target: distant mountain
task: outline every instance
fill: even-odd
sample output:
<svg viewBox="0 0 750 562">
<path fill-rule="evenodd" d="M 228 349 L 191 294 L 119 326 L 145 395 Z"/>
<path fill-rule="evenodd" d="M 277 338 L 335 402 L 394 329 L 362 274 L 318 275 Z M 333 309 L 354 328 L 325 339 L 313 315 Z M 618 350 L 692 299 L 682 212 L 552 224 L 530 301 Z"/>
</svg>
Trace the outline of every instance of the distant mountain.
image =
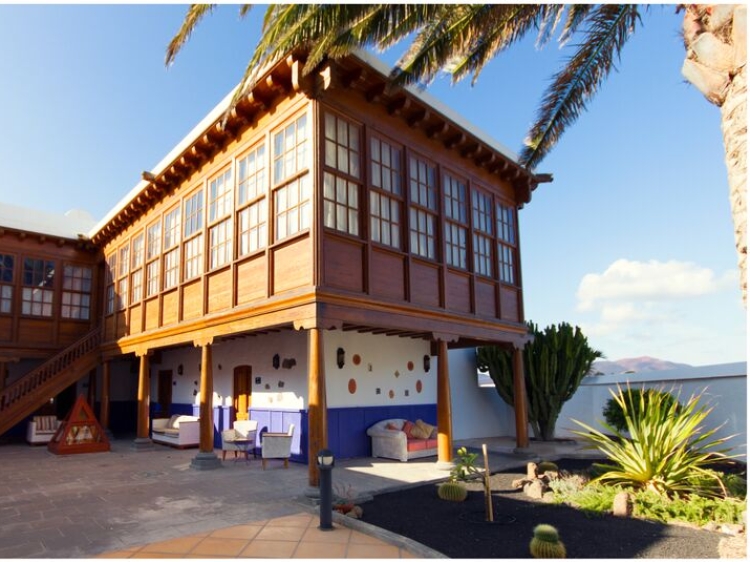
<svg viewBox="0 0 750 562">
<path fill-rule="evenodd" d="M 634 372 L 653 371 L 658 371 L 688 367 L 692 367 L 691 365 L 682 363 L 677 363 L 650 357 L 645 356 L 634 358 L 627 358 L 614 361 L 601 360 L 593 363 L 592 371 L 604 374 L 616 374 L 630 371 Z"/>
</svg>

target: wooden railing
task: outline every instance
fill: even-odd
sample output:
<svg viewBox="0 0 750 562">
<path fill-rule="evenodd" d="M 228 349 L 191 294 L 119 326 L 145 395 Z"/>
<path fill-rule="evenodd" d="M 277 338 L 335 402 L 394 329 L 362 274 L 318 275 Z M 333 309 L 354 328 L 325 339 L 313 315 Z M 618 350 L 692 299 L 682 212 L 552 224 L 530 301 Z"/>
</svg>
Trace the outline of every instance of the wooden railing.
<svg viewBox="0 0 750 562">
<path fill-rule="evenodd" d="M 5 432 L 41 406 L 47 401 L 89 372 L 99 364 L 99 347 L 101 340 L 101 329 L 96 328 L 74 343 L 19 379 L 0 391 L 0 434 Z"/>
</svg>

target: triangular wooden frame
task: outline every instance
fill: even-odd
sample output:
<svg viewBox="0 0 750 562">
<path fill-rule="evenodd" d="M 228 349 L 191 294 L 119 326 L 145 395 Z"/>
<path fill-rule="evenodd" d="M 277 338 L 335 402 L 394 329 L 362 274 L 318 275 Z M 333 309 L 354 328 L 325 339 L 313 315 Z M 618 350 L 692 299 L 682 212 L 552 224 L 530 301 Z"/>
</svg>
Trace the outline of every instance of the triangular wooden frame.
<svg viewBox="0 0 750 562">
<path fill-rule="evenodd" d="M 83 395 L 79 395 L 73 407 L 66 417 L 62 422 L 48 445 L 48 451 L 60 455 L 110 451 L 109 441 Z"/>
</svg>

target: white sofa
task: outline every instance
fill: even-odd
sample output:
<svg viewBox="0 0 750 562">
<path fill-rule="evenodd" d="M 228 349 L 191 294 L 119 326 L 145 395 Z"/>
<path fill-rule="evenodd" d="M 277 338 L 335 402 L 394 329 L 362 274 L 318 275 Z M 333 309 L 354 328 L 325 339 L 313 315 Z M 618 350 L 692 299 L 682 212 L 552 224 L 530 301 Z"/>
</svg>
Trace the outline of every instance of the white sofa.
<svg viewBox="0 0 750 562">
<path fill-rule="evenodd" d="M 383 420 L 368 428 L 367 433 L 371 438 L 373 457 L 389 458 L 405 462 L 411 459 L 428 457 L 437 455 L 437 438 L 432 438 L 425 439 L 408 437 L 406 433 L 400 429 L 387 429 L 386 426 L 391 425 L 401 429 L 407 420 L 398 418 Z"/>
<path fill-rule="evenodd" d="M 61 422 L 56 416 L 48 415 L 43 416 L 35 416 L 28 422 L 27 427 L 26 439 L 29 444 L 45 444 L 51 441 Z"/>
<path fill-rule="evenodd" d="M 198 417 L 186 415 L 174 415 L 170 418 L 157 418 L 152 420 L 152 429 L 151 438 L 153 442 L 164 444 L 180 448 L 184 448 L 196 446 L 200 445 L 200 421 Z"/>
</svg>

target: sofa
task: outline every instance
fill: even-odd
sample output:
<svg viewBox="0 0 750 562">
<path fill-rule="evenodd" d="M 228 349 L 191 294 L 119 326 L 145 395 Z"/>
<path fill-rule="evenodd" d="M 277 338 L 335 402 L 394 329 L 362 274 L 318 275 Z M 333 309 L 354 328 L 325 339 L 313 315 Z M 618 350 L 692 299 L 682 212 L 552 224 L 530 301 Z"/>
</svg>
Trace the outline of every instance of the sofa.
<svg viewBox="0 0 750 562">
<path fill-rule="evenodd" d="M 35 416 L 28 422 L 27 427 L 26 439 L 29 444 L 45 444 L 51 441 L 61 422 L 53 415 L 45 415 L 41 416 Z"/>
<path fill-rule="evenodd" d="M 151 438 L 153 442 L 168 445 L 179 448 L 194 447 L 200 445 L 200 421 L 198 417 L 187 415 L 174 415 L 169 418 L 156 418 L 152 420 L 152 427 Z"/>
<path fill-rule="evenodd" d="M 372 449 L 372 456 L 377 457 L 394 459 L 405 462 L 411 459 L 428 457 L 437 455 L 437 428 L 420 420 L 413 422 L 400 418 L 381 420 L 367 430 L 367 435 L 371 437 Z"/>
</svg>

